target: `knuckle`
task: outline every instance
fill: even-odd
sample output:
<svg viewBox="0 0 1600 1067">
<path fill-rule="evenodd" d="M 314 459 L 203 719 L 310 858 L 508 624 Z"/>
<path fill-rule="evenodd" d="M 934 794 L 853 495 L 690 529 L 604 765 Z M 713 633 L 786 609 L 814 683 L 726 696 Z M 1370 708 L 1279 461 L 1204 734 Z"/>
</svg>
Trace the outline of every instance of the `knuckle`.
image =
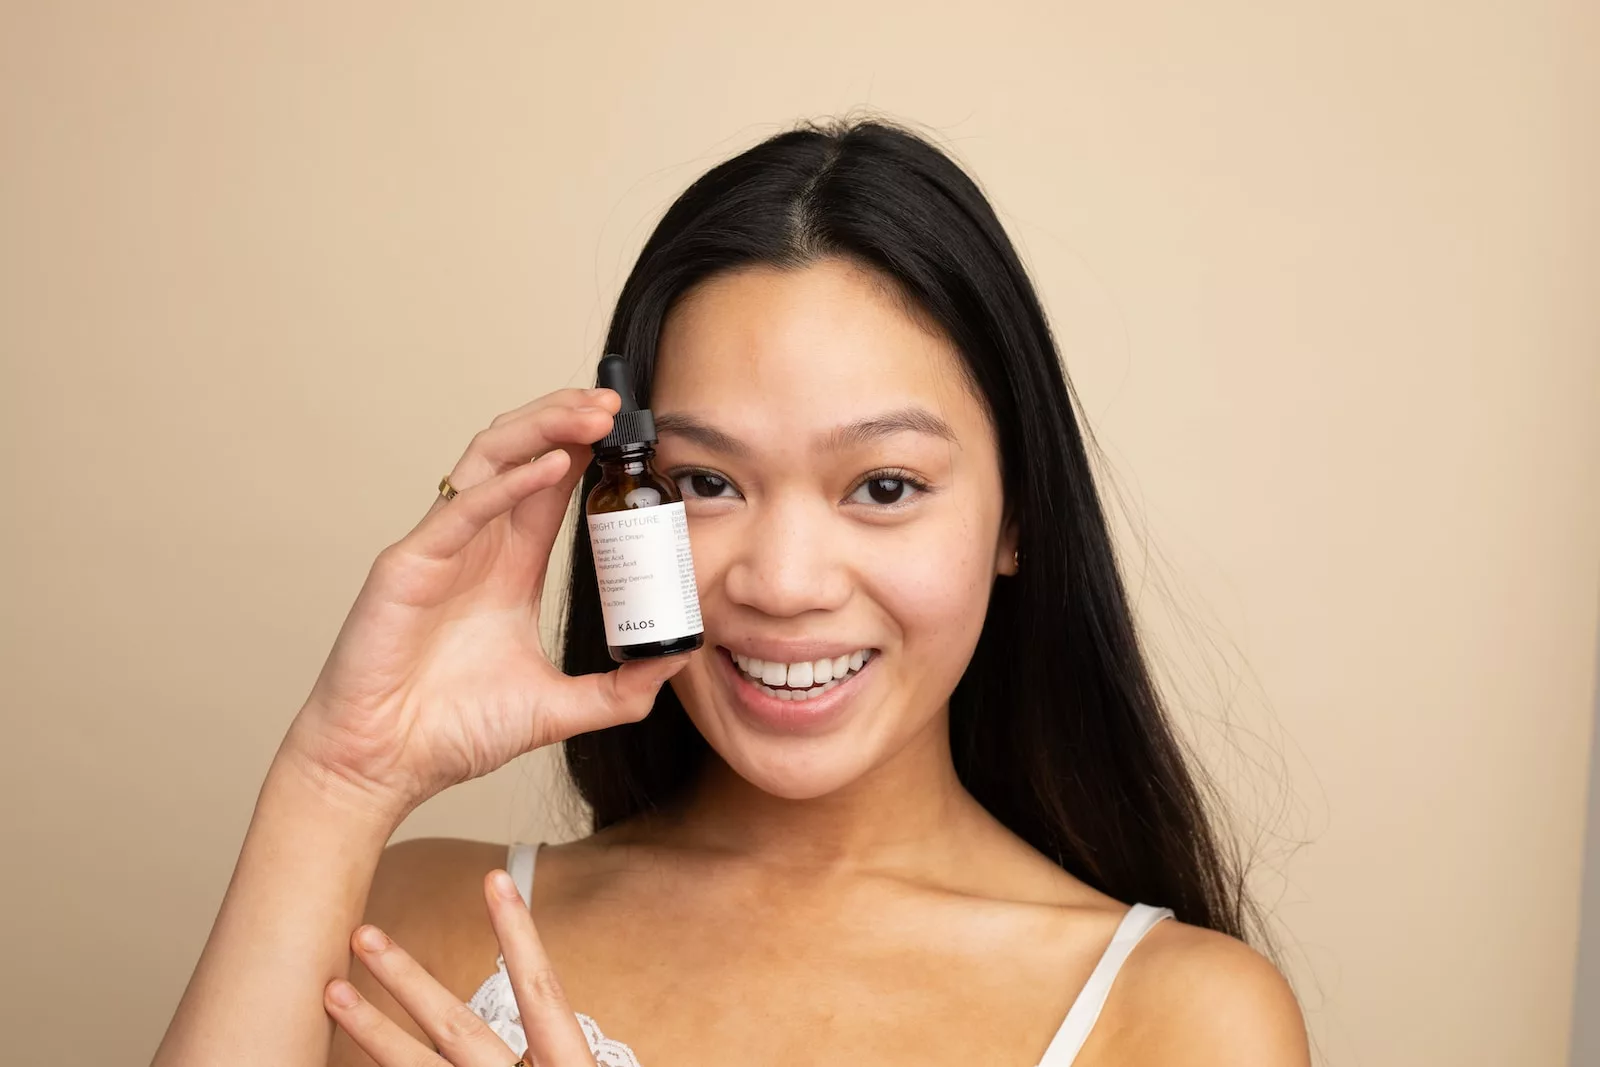
<svg viewBox="0 0 1600 1067">
<path fill-rule="evenodd" d="M 388 546 L 381 550 L 375 558 L 371 568 L 372 576 L 381 579 L 390 578 L 403 568 L 403 557 L 405 550 L 398 542 Z"/>
<path fill-rule="evenodd" d="M 533 1002 L 545 1005 L 561 1006 L 565 1004 L 565 993 L 559 978 L 553 969 L 543 968 L 524 976 L 520 983 L 522 993 Z"/>
<path fill-rule="evenodd" d="M 653 709 L 653 702 L 650 698 L 642 699 L 619 699 L 613 705 L 616 721 L 623 723 L 636 723 L 646 718 Z"/>
<path fill-rule="evenodd" d="M 613 671 L 609 678 L 609 685 L 606 695 L 608 704 L 615 719 L 620 722 L 637 722 L 643 720 L 653 709 L 658 689 L 653 689 L 645 693 L 630 692 L 622 687 L 622 671 Z"/>
<path fill-rule="evenodd" d="M 553 407 L 570 406 L 578 402 L 582 395 L 582 389 L 566 388 L 550 392 L 514 409 L 501 413 L 492 420 L 490 426 L 497 427 L 549 410 Z"/>
<path fill-rule="evenodd" d="M 535 415 L 532 424 L 538 432 L 544 434 L 567 431 L 578 414 L 573 406 L 561 405 L 543 409 Z"/>
<path fill-rule="evenodd" d="M 372 1034 L 380 1028 L 382 1020 L 371 1009 L 370 1003 L 363 1000 L 345 1009 L 339 1024 L 353 1034 Z"/>
<path fill-rule="evenodd" d="M 370 577 L 374 584 L 385 590 L 404 586 L 414 579 L 417 560 L 415 545 L 408 540 L 402 540 L 386 547 L 377 554 L 371 568 Z"/>
<path fill-rule="evenodd" d="M 501 413 L 492 419 L 489 425 L 489 429 L 497 429 L 517 420 L 527 417 L 530 413 L 538 410 L 544 406 L 545 399 L 531 406 L 527 405 Z"/>
<path fill-rule="evenodd" d="M 457 1003 L 446 1010 L 440 1021 L 442 1033 L 453 1040 L 466 1041 L 477 1040 L 489 1032 L 487 1024 L 466 1003 Z"/>
</svg>

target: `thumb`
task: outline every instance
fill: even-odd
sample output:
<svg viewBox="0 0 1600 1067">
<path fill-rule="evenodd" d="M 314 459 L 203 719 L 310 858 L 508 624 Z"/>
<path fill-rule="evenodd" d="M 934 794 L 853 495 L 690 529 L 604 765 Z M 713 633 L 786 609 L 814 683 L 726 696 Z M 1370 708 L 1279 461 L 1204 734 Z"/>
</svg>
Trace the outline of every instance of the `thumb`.
<svg viewBox="0 0 1600 1067">
<path fill-rule="evenodd" d="M 552 741 L 611 726 L 643 719 L 650 711 L 661 686 L 687 664 L 694 652 L 627 662 L 614 671 L 568 678 L 550 709 L 556 721 L 551 723 Z"/>
</svg>

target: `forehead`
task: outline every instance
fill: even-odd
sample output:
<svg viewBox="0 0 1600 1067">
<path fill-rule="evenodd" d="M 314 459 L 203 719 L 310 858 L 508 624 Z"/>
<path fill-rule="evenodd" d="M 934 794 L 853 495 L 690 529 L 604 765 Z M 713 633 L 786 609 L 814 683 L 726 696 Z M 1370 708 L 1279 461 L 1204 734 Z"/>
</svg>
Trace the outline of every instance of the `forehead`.
<svg viewBox="0 0 1600 1067">
<path fill-rule="evenodd" d="M 735 433 L 795 443 L 849 421 L 909 406 L 921 406 L 945 419 L 960 438 L 990 435 L 984 408 L 970 390 L 958 352 L 941 333 L 910 311 L 886 278 L 850 262 L 830 258 L 800 269 L 750 268 L 711 278 L 682 299 L 664 323 L 650 405 L 659 412 L 689 413 Z"/>
</svg>

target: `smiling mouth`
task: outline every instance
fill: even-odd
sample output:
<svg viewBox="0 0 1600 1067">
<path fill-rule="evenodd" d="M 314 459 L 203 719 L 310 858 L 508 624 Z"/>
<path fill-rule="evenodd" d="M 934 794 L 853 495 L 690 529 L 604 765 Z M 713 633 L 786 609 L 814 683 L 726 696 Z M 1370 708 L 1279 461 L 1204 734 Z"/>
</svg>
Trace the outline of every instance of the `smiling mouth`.
<svg viewBox="0 0 1600 1067">
<path fill-rule="evenodd" d="M 876 654 L 873 649 L 861 649 L 837 657 L 791 663 L 774 662 L 735 653 L 728 649 L 720 648 L 737 667 L 740 673 L 760 690 L 780 700 L 803 701 L 822 695 L 860 671 Z"/>
</svg>

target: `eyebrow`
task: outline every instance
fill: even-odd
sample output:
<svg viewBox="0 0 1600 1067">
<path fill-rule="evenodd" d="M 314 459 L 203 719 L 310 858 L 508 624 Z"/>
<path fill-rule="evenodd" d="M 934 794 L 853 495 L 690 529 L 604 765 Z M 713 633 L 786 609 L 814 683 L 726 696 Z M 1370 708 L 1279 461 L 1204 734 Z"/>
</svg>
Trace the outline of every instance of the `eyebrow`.
<svg viewBox="0 0 1600 1067">
<path fill-rule="evenodd" d="M 826 451 L 837 451 L 866 444 L 904 432 L 915 432 L 955 442 L 956 434 L 948 422 L 924 408 L 909 406 L 878 415 L 864 417 L 836 427 L 819 437 L 819 446 Z M 725 431 L 688 414 L 667 412 L 655 416 L 657 433 L 677 435 L 713 451 L 737 457 L 747 457 L 753 452 L 747 444 Z"/>
<path fill-rule="evenodd" d="M 955 432 L 945 420 L 922 408 L 909 406 L 879 415 L 862 418 L 835 428 L 820 440 L 824 450 L 840 450 L 865 444 L 903 432 L 915 432 L 944 439 L 953 443 L 956 439 Z"/>
<path fill-rule="evenodd" d="M 734 436 L 694 417 L 686 414 L 666 412 L 655 415 L 654 422 L 658 435 L 672 435 L 682 437 L 717 453 L 744 458 L 750 455 L 750 448 Z"/>
</svg>

